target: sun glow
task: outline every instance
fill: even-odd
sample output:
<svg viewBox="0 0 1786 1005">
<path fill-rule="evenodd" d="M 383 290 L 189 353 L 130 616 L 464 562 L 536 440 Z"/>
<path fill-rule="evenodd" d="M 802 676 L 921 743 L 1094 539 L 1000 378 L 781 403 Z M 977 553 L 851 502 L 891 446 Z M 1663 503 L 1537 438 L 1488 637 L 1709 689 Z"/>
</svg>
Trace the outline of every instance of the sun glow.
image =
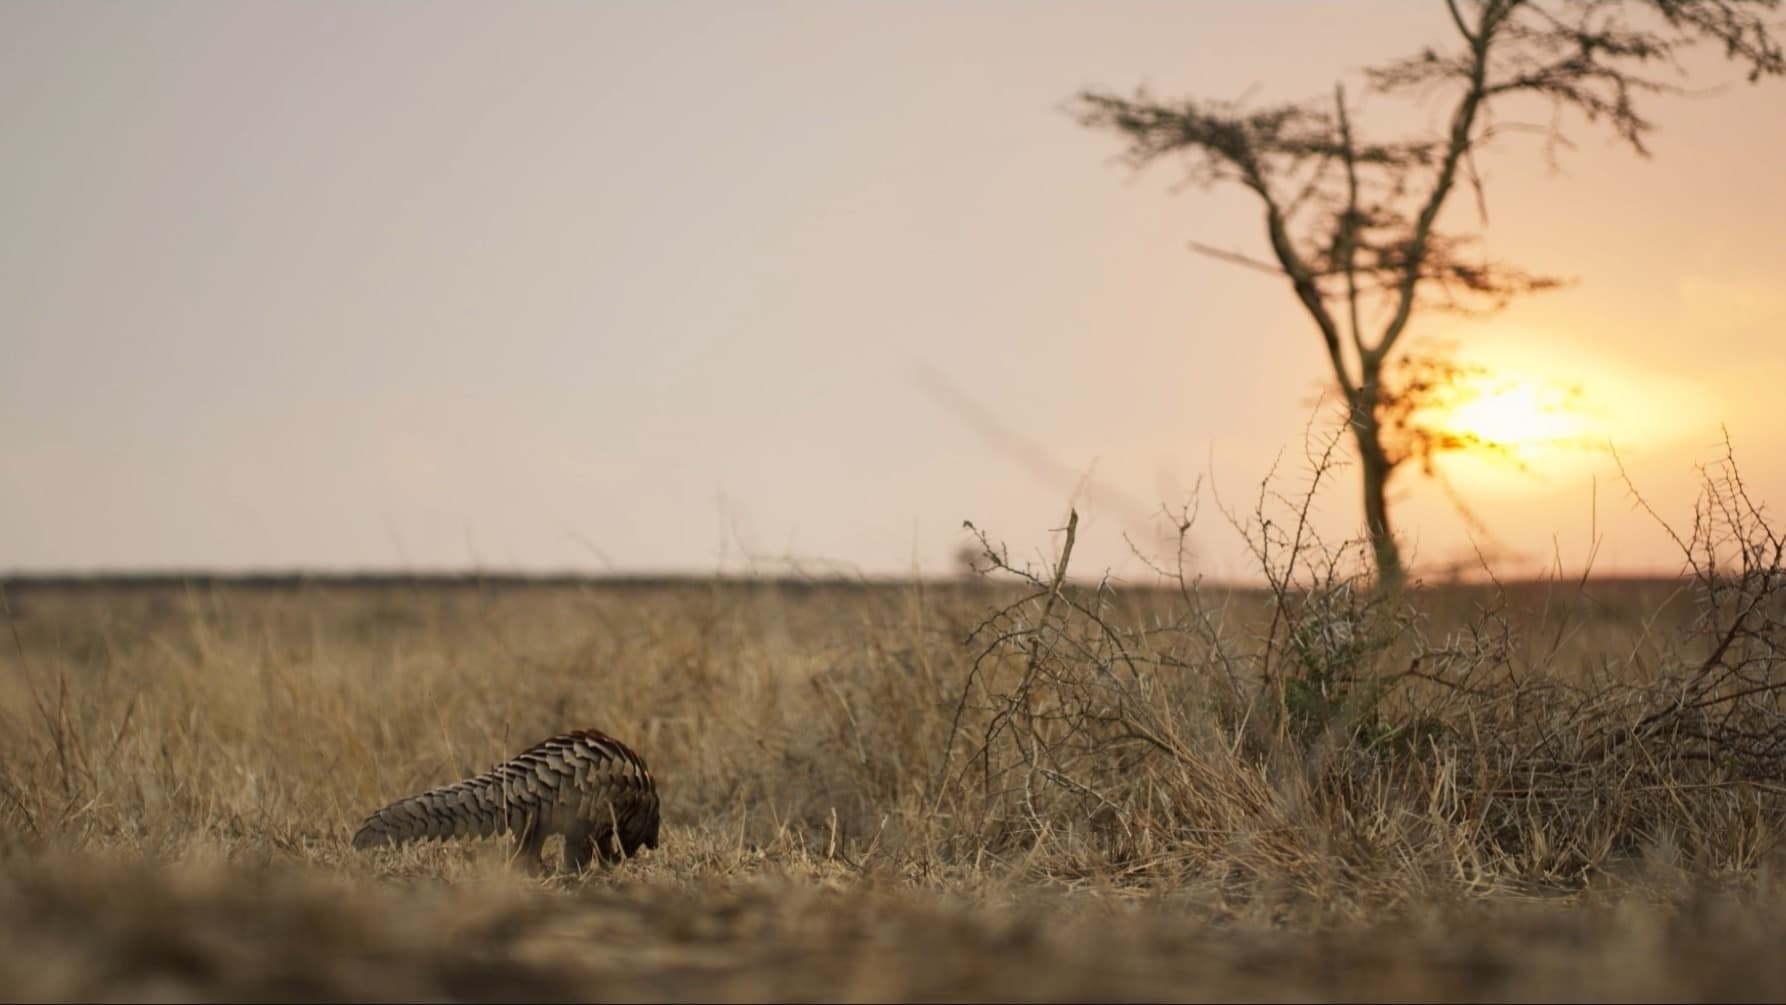
<svg viewBox="0 0 1786 1005">
<path fill-rule="evenodd" d="M 1436 365 L 1403 367 L 1389 387 L 1402 395 L 1403 413 L 1388 412 L 1399 421 L 1407 457 L 1455 491 L 1479 500 L 1525 497 L 1602 477 L 1617 477 L 1621 465 L 1680 448 L 1693 441 L 1712 442 L 1720 435 L 1718 419 L 1730 406 L 1709 390 L 1677 375 L 1646 368 L 1633 359 L 1586 348 L 1562 332 L 1511 330 L 1473 350 L 1467 358 L 1443 343 L 1427 356 L 1442 361 Z"/>
<path fill-rule="evenodd" d="M 1532 382 L 1507 380 L 1493 383 L 1475 382 L 1458 389 L 1457 399 L 1446 408 L 1436 421 L 1442 428 L 1466 441 L 1470 447 L 1524 453 L 1537 449 L 1584 445 L 1596 438 L 1597 424 L 1573 391 L 1546 387 Z"/>
</svg>

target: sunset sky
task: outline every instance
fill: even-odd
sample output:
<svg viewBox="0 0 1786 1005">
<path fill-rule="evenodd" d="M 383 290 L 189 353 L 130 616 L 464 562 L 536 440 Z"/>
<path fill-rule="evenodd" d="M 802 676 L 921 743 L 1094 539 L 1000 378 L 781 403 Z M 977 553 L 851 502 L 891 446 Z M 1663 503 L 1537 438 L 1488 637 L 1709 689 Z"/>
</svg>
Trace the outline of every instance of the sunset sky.
<svg viewBox="0 0 1786 1005">
<path fill-rule="evenodd" d="M 1123 537 L 1158 555 L 1159 507 L 1178 507 L 1202 478 L 1196 567 L 1220 580 L 1257 574 L 1216 503 L 1247 509 L 1277 455 L 1286 493 L 1302 484 L 1303 435 L 1326 375 L 1316 334 L 1281 281 L 1189 252 L 1188 240 L 1263 255 L 1258 206 L 1237 188 L 1185 189 L 1175 167 L 1130 172 L 1116 137 L 1077 126 L 1065 104 L 1083 86 L 1263 102 L 1324 97 L 1344 78 L 1374 129 L 1441 129 L 1446 105 L 1363 97 L 1358 68 L 1452 38 L 1441 3 L 180 3 L 0 5 L 0 572 L 179 568 L 951 574 L 968 519 L 1024 558 L 1043 559 L 1071 502 L 1081 509 L 1079 573 L 1142 574 Z M 1725 427 L 1753 496 L 1786 501 L 1786 197 L 1786 81 L 1753 85 L 1713 58 L 1691 82 L 1718 92 L 1655 102 L 1651 161 L 1584 127 L 1551 172 L 1536 138 L 1513 138 L 1485 157 L 1490 252 L 1576 281 L 1483 320 L 1429 314 L 1412 335 L 1457 341 L 1463 358 L 1525 380 L 1576 382 L 1651 507 L 1686 527 L 1703 464 L 1718 460 Z M 1599 535 L 1596 572 L 1675 572 L 1681 556 L 1600 451 L 1533 455 L 1529 475 L 1478 459 L 1446 467 L 1486 524 L 1504 572 L 1581 568 Z M 1468 528 L 1439 489 L 1410 470 L 1394 484 L 1395 514 L 1417 571 L 1473 553 Z M 1317 501 L 1320 527 L 1339 537 L 1360 525 L 1356 470 L 1344 469 Z"/>
</svg>

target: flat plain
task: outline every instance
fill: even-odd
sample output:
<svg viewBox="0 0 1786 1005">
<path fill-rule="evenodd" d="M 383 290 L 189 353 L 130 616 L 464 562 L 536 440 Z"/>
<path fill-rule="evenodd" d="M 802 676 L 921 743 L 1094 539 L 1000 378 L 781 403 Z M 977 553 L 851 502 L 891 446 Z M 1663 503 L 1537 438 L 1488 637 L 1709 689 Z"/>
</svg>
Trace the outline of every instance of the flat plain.
<svg viewBox="0 0 1786 1005">
<path fill-rule="evenodd" d="M 932 583 L 178 581 L 8 584 L 0 665 L 0 986 L 9 998 L 39 1000 L 1192 1000 L 1777 999 L 1786 995 L 1780 844 L 1786 791 L 1771 778 L 1778 587 L 1719 579 L 1417 586 L 1391 603 L 1334 574 L 1273 590 L 1137 589 L 1010 573 Z M 362 817 L 395 797 L 469 776 L 553 733 L 585 725 L 612 732 L 648 759 L 664 799 L 662 846 L 607 869 L 532 877 L 508 860 L 505 838 L 354 851 L 348 839 Z"/>
</svg>

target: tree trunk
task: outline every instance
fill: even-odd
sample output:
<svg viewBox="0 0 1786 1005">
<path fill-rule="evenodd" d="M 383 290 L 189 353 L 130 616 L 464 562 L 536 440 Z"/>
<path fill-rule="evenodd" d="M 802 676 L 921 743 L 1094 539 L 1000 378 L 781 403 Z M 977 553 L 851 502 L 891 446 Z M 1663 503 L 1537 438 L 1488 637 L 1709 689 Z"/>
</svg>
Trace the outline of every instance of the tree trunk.
<svg viewBox="0 0 1786 1005">
<path fill-rule="evenodd" d="M 1386 484 L 1393 467 L 1381 442 L 1379 425 L 1373 409 L 1359 409 L 1352 424 L 1361 457 L 1365 516 L 1377 570 L 1379 587 L 1387 593 L 1399 592 L 1407 576 L 1401 562 L 1398 545 L 1393 535 L 1386 499 Z"/>
</svg>

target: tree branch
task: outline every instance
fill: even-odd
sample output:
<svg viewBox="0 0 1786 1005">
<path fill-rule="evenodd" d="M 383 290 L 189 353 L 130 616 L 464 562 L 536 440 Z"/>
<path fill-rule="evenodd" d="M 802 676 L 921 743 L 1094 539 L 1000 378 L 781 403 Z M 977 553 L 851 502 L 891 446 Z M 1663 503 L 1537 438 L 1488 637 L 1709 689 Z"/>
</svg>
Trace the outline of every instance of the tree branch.
<svg viewBox="0 0 1786 1005">
<path fill-rule="evenodd" d="M 1336 84 L 1335 91 L 1336 108 L 1347 179 L 1347 204 L 1338 230 L 1339 263 L 1346 281 L 1350 331 L 1353 344 L 1361 359 L 1365 353 L 1359 310 L 1359 294 L 1356 265 L 1357 234 L 1360 222 L 1358 203 L 1358 181 L 1355 151 L 1348 117 L 1345 106 L 1343 85 Z"/>
<path fill-rule="evenodd" d="M 1471 38 L 1471 56 L 1469 66 L 1469 86 L 1454 113 L 1449 138 L 1436 181 L 1420 213 L 1408 246 L 1406 270 L 1397 293 L 1396 310 L 1378 343 L 1367 351 L 1367 358 L 1377 363 L 1390 350 L 1405 328 L 1413 307 L 1429 235 L 1454 182 L 1458 165 L 1471 143 L 1471 133 L 1477 110 L 1484 97 L 1489 52 L 1496 33 L 1518 0 L 1486 0 L 1475 34 Z"/>
<path fill-rule="evenodd" d="M 1463 18 L 1455 0 L 1446 0 L 1447 7 L 1453 23 L 1465 40 L 1474 46 L 1476 42 L 1476 36 L 1471 32 Z"/>
<path fill-rule="evenodd" d="M 1216 248 L 1193 240 L 1186 243 L 1192 250 L 1210 257 L 1276 277 L 1284 277 L 1288 275 L 1282 268 L 1239 253 Z"/>
<path fill-rule="evenodd" d="M 1284 218 L 1276 204 L 1267 199 L 1267 226 L 1274 252 L 1291 280 L 1294 291 L 1319 328 L 1332 366 L 1350 406 L 1356 410 L 1361 404 L 1357 383 L 1348 372 L 1343 355 L 1338 327 L 1326 305 L 1313 273 L 1303 262 L 1293 247 Z"/>
</svg>

